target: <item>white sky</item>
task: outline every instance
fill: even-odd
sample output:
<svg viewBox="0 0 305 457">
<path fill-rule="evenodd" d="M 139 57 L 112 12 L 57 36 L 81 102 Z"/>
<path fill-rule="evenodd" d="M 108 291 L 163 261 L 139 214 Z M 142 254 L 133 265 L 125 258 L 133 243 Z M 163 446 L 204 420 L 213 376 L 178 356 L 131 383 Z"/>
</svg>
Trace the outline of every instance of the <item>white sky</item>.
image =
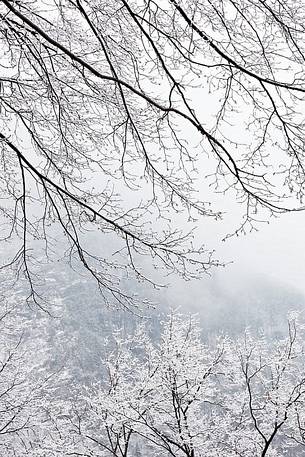
<svg viewBox="0 0 305 457">
<path fill-rule="evenodd" d="M 259 230 L 243 236 L 229 238 L 226 242 L 220 241 L 223 236 L 233 228 L 237 228 L 238 217 L 231 211 L 224 220 L 214 224 L 210 224 L 205 221 L 201 222 L 201 240 L 206 243 L 206 248 L 216 248 L 215 257 L 224 262 L 233 261 L 224 268 L 215 269 L 211 271 L 211 276 L 205 276 L 202 280 L 185 282 L 173 280 L 173 285 L 169 287 L 166 293 L 168 303 L 172 306 L 187 306 L 187 310 L 209 309 L 210 297 L 222 297 L 221 300 L 225 300 L 228 294 L 237 299 L 240 292 L 247 301 L 247 296 L 264 300 L 264 287 L 267 286 L 274 295 L 285 294 L 294 290 L 305 296 L 305 239 L 304 235 L 305 221 L 305 212 L 287 213 L 270 220 L 269 224 L 262 224 L 258 226 Z M 303 304 L 295 303 L 296 308 Z"/>
<path fill-rule="evenodd" d="M 253 274 L 260 273 L 281 283 L 285 283 L 297 288 L 305 294 L 305 239 L 304 235 L 305 221 L 305 212 L 287 213 L 275 219 L 271 220 L 269 224 L 262 224 L 258 232 L 252 233 L 244 237 L 232 238 L 224 244 L 223 248 L 219 252 L 223 251 L 226 256 L 231 257 L 235 264 L 227 267 L 235 276 L 241 272 L 247 276 Z"/>
</svg>

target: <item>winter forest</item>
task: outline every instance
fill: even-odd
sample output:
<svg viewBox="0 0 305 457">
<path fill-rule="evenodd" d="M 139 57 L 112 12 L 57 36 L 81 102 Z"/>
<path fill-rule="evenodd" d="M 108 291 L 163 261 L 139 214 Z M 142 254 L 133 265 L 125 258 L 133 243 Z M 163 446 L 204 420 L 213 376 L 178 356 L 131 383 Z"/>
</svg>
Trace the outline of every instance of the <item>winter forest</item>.
<svg viewBox="0 0 305 457">
<path fill-rule="evenodd" d="M 0 457 L 234 457 L 305 457 L 305 320 L 304 249 L 305 205 L 305 2 L 299 0 L 0 0 Z"/>
</svg>

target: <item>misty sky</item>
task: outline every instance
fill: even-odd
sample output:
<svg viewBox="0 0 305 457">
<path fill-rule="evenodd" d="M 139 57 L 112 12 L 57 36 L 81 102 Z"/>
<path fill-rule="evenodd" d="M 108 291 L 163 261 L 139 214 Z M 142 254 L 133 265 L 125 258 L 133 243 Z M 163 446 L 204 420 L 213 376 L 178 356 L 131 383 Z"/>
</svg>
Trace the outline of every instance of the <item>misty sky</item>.
<svg viewBox="0 0 305 457">
<path fill-rule="evenodd" d="M 257 226 L 258 230 L 243 236 L 233 236 L 223 243 L 220 239 L 233 228 L 237 229 L 238 216 L 228 208 L 228 212 L 223 221 L 212 224 L 203 221 L 201 228 L 201 237 L 207 246 L 216 250 L 215 256 L 221 261 L 229 262 L 226 267 L 212 270 L 210 276 L 206 275 L 201 280 L 187 282 L 174 280 L 173 285 L 169 287 L 166 294 L 169 304 L 202 313 L 206 308 L 213 312 L 210 301 L 219 300 L 224 303 L 228 298 L 228 309 L 234 304 L 241 301 L 245 306 L 261 299 L 264 303 L 263 308 L 268 307 L 269 303 L 270 293 L 277 297 L 279 307 L 282 296 L 283 304 L 290 293 L 296 293 L 295 297 L 291 295 L 293 306 L 297 309 L 303 308 L 303 301 L 300 296 L 305 294 L 305 243 L 304 238 L 305 212 L 286 213 L 270 220 L 268 224 L 263 222 Z M 301 302 L 295 303 L 300 298 Z"/>
<path fill-rule="evenodd" d="M 261 224 L 258 232 L 253 232 L 245 236 L 232 238 L 224 243 L 220 248 L 219 252 L 223 252 L 225 256 L 232 259 L 235 262 L 227 267 L 231 275 L 235 276 L 241 274 L 247 276 L 253 274 L 262 274 L 276 281 L 294 286 L 305 294 L 305 242 L 304 237 L 305 215 L 304 211 L 297 213 L 287 213 L 271 220 L 268 224 Z"/>
</svg>

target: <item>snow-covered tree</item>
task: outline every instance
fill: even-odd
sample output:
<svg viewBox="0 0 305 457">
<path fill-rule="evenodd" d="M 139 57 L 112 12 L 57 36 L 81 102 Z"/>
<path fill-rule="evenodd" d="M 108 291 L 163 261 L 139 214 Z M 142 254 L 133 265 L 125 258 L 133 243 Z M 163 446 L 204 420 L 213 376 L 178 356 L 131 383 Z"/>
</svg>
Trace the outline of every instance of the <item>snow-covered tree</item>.
<svg viewBox="0 0 305 457">
<path fill-rule="evenodd" d="M 0 297 L 0 456 L 19 457 L 32 454 L 41 431 L 42 414 L 47 396 L 52 393 L 52 384 L 51 380 L 56 375 L 46 371 L 45 362 L 46 355 L 38 317 L 34 318 L 31 310 L 24 306 L 24 298 L 11 290 L 10 295 L 4 293 Z M 1 287 L 1 292 L 6 288 L 2 280 Z M 40 316 L 43 321 L 45 316 Z"/>
<path fill-rule="evenodd" d="M 209 345 L 203 343 L 198 321 L 193 317 L 188 318 L 174 313 L 163 323 L 160 341 L 154 342 L 149 336 L 145 325 L 140 325 L 135 333 L 126 340 L 119 329 L 108 340 L 108 348 L 101 356 L 101 381 L 85 389 L 70 402 L 62 401 L 50 412 L 56 432 L 48 434 L 49 448 L 69 455 L 131 457 L 136 455 L 174 457 L 232 456 L 250 457 L 301 456 L 304 451 L 305 385 L 305 357 L 303 343 L 304 326 L 299 322 L 297 317 L 290 317 L 288 323 L 288 335 L 273 342 L 268 341 L 263 335 L 255 336 L 248 330 L 237 342 L 222 336 Z"/>
<path fill-rule="evenodd" d="M 232 381 L 223 386 L 227 396 L 225 403 L 228 413 L 235 420 L 226 438 L 227 444 L 237 455 L 248 456 L 263 456 L 300 455 L 304 452 L 301 429 L 304 424 L 305 402 L 305 378 L 304 327 L 295 317 L 291 317 L 288 322 L 288 337 L 271 342 L 266 340 L 264 336 L 254 337 L 247 331 L 242 339 L 228 348 L 228 365 L 227 376 Z"/>
</svg>

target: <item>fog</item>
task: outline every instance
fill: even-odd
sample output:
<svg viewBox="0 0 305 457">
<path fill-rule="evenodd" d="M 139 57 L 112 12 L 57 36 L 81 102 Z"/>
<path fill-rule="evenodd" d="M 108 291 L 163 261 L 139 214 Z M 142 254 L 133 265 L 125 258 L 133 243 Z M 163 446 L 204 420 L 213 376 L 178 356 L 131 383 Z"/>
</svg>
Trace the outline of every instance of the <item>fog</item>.
<svg viewBox="0 0 305 457">
<path fill-rule="evenodd" d="M 256 229 L 246 235 L 232 236 L 222 242 L 223 237 L 238 225 L 238 218 L 235 211 L 228 211 L 223 221 L 205 229 L 206 245 L 215 248 L 215 256 L 226 265 L 212 270 L 199 280 L 186 282 L 175 278 L 165 293 L 167 303 L 173 308 L 177 307 L 183 311 L 200 313 L 204 327 L 225 331 L 236 327 L 241 331 L 246 326 L 255 326 L 266 327 L 274 325 L 284 325 L 289 311 L 296 308 L 301 311 L 305 309 L 305 284 L 304 277 L 305 253 L 304 236 L 305 212 L 292 212 L 283 214 L 276 218 L 271 219 L 268 223 L 257 224 Z"/>
</svg>

